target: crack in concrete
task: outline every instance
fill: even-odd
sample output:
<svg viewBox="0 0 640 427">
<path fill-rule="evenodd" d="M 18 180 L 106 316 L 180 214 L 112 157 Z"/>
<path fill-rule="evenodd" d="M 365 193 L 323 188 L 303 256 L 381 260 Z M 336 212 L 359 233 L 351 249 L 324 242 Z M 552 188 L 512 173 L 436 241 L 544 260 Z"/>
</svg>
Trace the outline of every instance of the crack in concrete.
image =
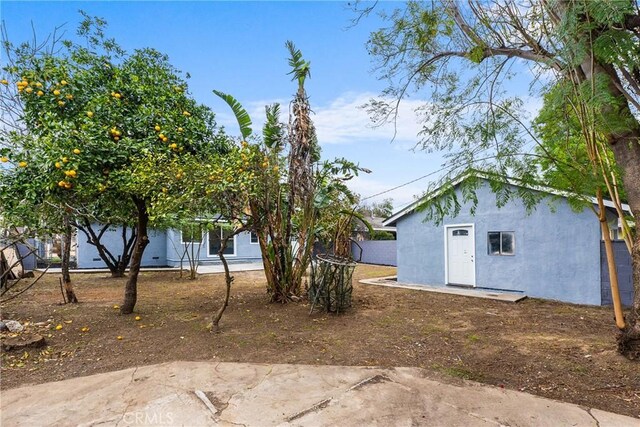
<svg viewBox="0 0 640 427">
<path fill-rule="evenodd" d="M 270 365 L 268 372 L 265 375 L 258 383 L 254 385 L 247 388 L 246 390 L 252 390 L 256 388 L 262 384 L 271 374 L 273 370 L 273 365 Z"/>
<path fill-rule="evenodd" d="M 310 413 L 320 411 L 327 407 L 333 400 L 338 401 L 333 397 L 329 397 L 316 403 L 309 407 L 286 418 L 285 421 L 290 423 L 290 422 L 303 417 Z M 343 396 L 352 391 L 357 390 L 368 385 L 371 385 L 384 382 L 395 382 L 385 375 L 377 374 L 376 375 L 362 380 L 353 385 L 341 393 L 340 396 Z"/>
<path fill-rule="evenodd" d="M 447 402 L 441 402 L 448 406 L 453 408 L 458 411 L 463 413 L 469 416 L 492 424 L 501 427 L 505 427 L 509 426 L 501 423 L 501 422 L 490 419 L 474 413 Z"/>
<path fill-rule="evenodd" d="M 121 395 L 124 400 L 124 398 L 128 388 L 133 384 L 135 376 L 139 368 L 137 365 L 133 370 L 129 383 L 125 386 Z M 128 401 L 126 406 L 119 420 L 116 422 L 115 427 L 118 427 L 119 423 L 122 422 L 127 412 L 131 405 L 131 401 Z"/>
<path fill-rule="evenodd" d="M 247 427 L 247 425 L 246 424 L 238 423 L 233 422 L 225 419 L 219 418 L 218 420 L 222 422 L 237 426 Z"/>
<path fill-rule="evenodd" d="M 310 413 L 319 411 L 327 407 L 331 402 L 333 398 L 329 396 L 329 398 L 323 400 L 315 404 L 310 407 L 303 410 L 286 418 L 286 422 L 290 422 L 300 418 Z"/>
<path fill-rule="evenodd" d="M 215 399 L 216 405 L 211 404 L 216 408 L 216 413 L 214 418 L 218 421 L 223 421 L 235 425 L 246 426 L 240 423 L 235 423 L 222 418 L 224 412 L 229 406 L 231 401 L 237 396 L 241 394 L 246 391 L 255 389 L 259 386 L 272 374 L 274 367 L 275 366 L 271 365 L 268 371 L 263 378 L 253 385 L 251 385 L 245 389 L 237 391 L 229 396 L 229 398 L 225 401 L 218 398 L 211 392 L 204 392 L 206 399 L 210 402 Z M 217 368 L 220 363 L 217 364 L 215 369 L 217 372 Z"/>
<path fill-rule="evenodd" d="M 598 419 L 591 413 L 592 408 L 582 408 L 592 417 L 595 422 L 597 427 L 600 427 L 600 423 Z"/>
<path fill-rule="evenodd" d="M 351 391 L 356 390 L 363 387 L 367 385 L 380 383 L 385 382 L 393 382 L 391 379 L 386 376 L 381 374 L 377 374 L 377 375 L 367 378 L 357 383 L 348 389 L 347 391 Z"/>
</svg>

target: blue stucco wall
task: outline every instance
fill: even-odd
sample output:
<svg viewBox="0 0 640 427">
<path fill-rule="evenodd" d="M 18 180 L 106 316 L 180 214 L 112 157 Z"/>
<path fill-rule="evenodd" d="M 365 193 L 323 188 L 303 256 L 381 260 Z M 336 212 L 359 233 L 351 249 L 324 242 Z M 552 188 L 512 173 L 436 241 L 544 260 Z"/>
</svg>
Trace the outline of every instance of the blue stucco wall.
<svg viewBox="0 0 640 427">
<path fill-rule="evenodd" d="M 148 234 L 149 238 L 149 242 L 143 254 L 142 267 L 161 266 L 166 266 L 166 233 L 162 230 L 149 230 Z M 78 268 L 106 268 L 95 247 L 87 243 L 87 239 L 83 232 L 77 231 L 77 262 Z M 116 258 L 122 251 L 122 227 L 115 227 L 106 232 L 102 238 L 102 242 Z M 129 230 L 127 235 L 131 236 Z M 94 229 L 98 229 L 97 225 Z"/>
<path fill-rule="evenodd" d="M 612 243 L 618 278 L 618 284 L 621 301 L 624 306 L 631 306 L 633 302 L 634 290 L 632 276 L 632 267 L 631 256 L 624 241 L 613 241 Z M 613 305 L 611 290 L 611 285 L 605 247 L 603 242 L 601 242 L 601 281 L 602 287 L 601 292 L 603 305 Z"/>
<path fill-rule="evenodd" d="M 225 257 L 229 263 L 240 262 L 252 262 L 261 260 L 260 244 L 252 244 L 250 240 L 250 233 L 246 232 L 235 236 L 235 255 L 226 255 Z M 180 266 L 180 259 L 184 245 L 182 244 L 180 231 L 171 229 L 167 231 L 166 259 L 169 266 Z M 208 238 L 207 234 L 204 234 L 200 250 L 197 256 L 200 264 L 208 264 L 220 262 L 218 255 L 209 256 Z M 184 263 L 188 262 L 185 256 Z M 196 244 L 194 251 L 198 249 Z"/>
<path fill-rule="evenodd" d="M 400 282 L 445 286 L 444 225 L 474 224 L 476 287 L 525 292 L 528 296 L 576 303 L 601 305 L 600 266 L 600 230 L 598 222 L 593 213 L 587 210 L 577 213 L 573 211 L 564 200 L 553 201 L 553 211 L 545 199 L 529 215 L 520 200 L 512 200 L 501 208 L 496 207 L 496 198 L 487 184 L 477 190 L 478 204 L 475 216 L 469 214 L 469 204 L 463 205 L 460 214 L 454 218 L 446 218 L 441 226 L 423 222 L 424 213 L 412 213 L 397 221 L 398 245 L 398 278 Z M 515 231 L 515 256 L 492 256 L 487 254 L 487 235 L 489 231 Z"/>
<path fill-rule="evenodd" d="M 180 266 L 180 255 L 183 245 L 181 241 L 181 235 L 179 230 L 168 229 L 170 230 L 149 230 L 149 244 L 144 251 L 142 266 Z M 227 255 L 227 259 L 230 263 L 237 262 L 259 261 L 261 257 L 259 245 L 250 243 L 250 233 L 246 232 L 235 236 L 235 255 Z M 77 252 L 78 268 L 106 268 L 94 246 L 88 244 L 83 233 L 78 231 L 78 247 Z M 115 248 L 121 248 L 121 228 L 117 227 L 106 232 L 102 239 L 106 247 L 114 253 L 120 252 Z M 204 264 L 220 262 L 218 255 L 208 256 L 208 240 L 205 233 L 199 255 L 199 263 Z"/>
<path fill-rule="evenodd" d="M 396 266 L 397 264 L 397 245 L 395 240 L 363 240 L 365 241 L 352 242 L 352 255 L 357 262 L 361 254 L 362 256 L 359 262 L 367 264 L 372 264 Z M 362 248 L 362 254 L 360 251 Z"/>
</svg>

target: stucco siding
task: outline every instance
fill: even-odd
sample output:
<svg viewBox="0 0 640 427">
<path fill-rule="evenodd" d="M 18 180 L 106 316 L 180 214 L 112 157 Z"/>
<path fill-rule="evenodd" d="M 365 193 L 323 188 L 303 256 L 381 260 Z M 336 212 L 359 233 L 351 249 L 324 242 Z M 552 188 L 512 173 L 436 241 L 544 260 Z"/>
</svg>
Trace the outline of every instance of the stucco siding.
<svg viewBox="0 0 640 427">
<path fill-rule="evenodd" d="M 149 243 L 145 249 L 142 262 L 142 267 L 163 266 L 170 266 L 174 267 L 180 265 L 180 255 L 184 247 L 179 230 L 151 230 L 149 232 Z M 235 255 L 227 255 L 227 260 L 231 263 L 236 262 L 259 261 L 261 257 L 259 244 L 251 244 L 249 232 L 235 236 Z M 78 231 L 78 251 L 77 256 L 78 268 L 106 268 L 95 247 L 87 243 L 86 235 Z M 115 255 L 121 252 L 122 240 L 120 227 L 115 227 L 105 233 L 102 240 L 107 248 Z M 217 255 L 209 255 L 208 239 L 205 233 L 198 253 L 196 244 L 195 252 L 200 264 L 217 263 L 221 261 Z M 188 262 L 185 257 L 184 262 Z"/>
<path fill-rule="evenodd" d="M 631 257 L 624 241 L 613 241 L 612 243 L 618 280 L 619 292 L 622 304 L 626 306 L 631 306 L 633 302 L 634 290 L 633 286 Z M 602 288 L 601 292 L 603 305 L 612 305 L 611 285 L 605 247 L 603 242 L 601 242 L 601 282 Z"/>
<path fill-rule="evenodd" d="M 553 201 L 551 210 L 548 199 L 544 200 L 529 215 L 520 200 L 512 200 L 500 209 L 496 205 L 496 197 L 486 184 L 477 191 L 479 203 L 475 215 L 471 215 L 468 204 L 462 207 L 460 214 L 454 218 L 446 218 L 440 226 L 423 222 L 424 213 L 412 213 L 398 220 L 398 280 L 402 282 L 445 286 L 444 226 L 458 224 L 473 224 L 475 236 L 475 271 L 477 287 L 521 291 L 532 297 L 560 300 L 568 302 L 599 305 L 601 301 L 600 284 L 600 236 L 599 225 L 593 213 L 587 210 L 575 213 L 563 199 Z M 515 233 L 515 255 L 488 255 L 487 240 L 489 231 L 510 231 Z"/>
<path fill-rule="evenodd" d="M 149 238 L 149 242 L 143 254 L 142 267 L 153 266 L 166 266 L 166 233 L 162 230 L 149 230 L 148 234 Z M 101 258 L 95 246 L 88 244 L 87 239 L 83 232 L 78 231 L 77 236 L 77 262 L 78 268 L 106 268 L 105 264 Z M 116 257 L 122 252 L 122 227 L 115 227 L 106 232 L 102 238 L 102 241 L 106 248 Z M 126 234 L 130 237 L 130 229 Z"/>
<path fill-rule="evenodd" d="M 261 258 L 260 245 L 251 243 L 250 232 L 244 232 L 235 236 L 234 244 L 235 250 L 233 255 L 230 254 L 225 256 L 229 263 L 240 262 L 259 261 Z M 167 231 L 167 239 L 166 256 L 167 264 L 171 266 L 179 266 L 181 256 L 184 250 L 185 245 L 182 243 L 180 231 L 171 229 Z M 204 233 L 199 249 L 197 243 L 193 248 L 195 256 L 198 258 L 200 264 L 216 263 L 220 262 L 219 256 L 209 254 L 209 246 L 208 235 Z M 183 262 L 188 262 L 185 256 Z"/>
<path fill-rule="evenodd" d="M 371 264 L 395 266 L 397 265 L 397 245 L 395 240 L 362 240 L 364 241 L 352 242 L 352 255 L 356 261 L 367 264 Z"/>
</svg>

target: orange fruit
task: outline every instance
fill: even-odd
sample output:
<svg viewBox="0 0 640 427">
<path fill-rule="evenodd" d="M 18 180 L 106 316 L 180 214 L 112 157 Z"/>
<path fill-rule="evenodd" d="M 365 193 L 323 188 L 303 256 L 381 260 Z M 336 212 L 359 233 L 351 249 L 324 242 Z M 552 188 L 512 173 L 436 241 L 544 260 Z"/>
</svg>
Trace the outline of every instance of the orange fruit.
<svg viewBox="0 0 640 427">
<path fill-rule="evenodd" d="M 75 153 L 76 155 L 82 153 L 80 152 L 82 151 L 77 148 L 76 147 L 73 151 L 74 155 Z"/>
<path fill-rule="evenodd" d="M 60 90 L 56 89 L 53 91 L 53 93 L 55 96 L 59 96 L 60 94 Z"/>
<path fill-rule="evenodd" d="M 89 111 L 86 113 L 89 118 L 92 118 L 94 114 L 92 111 Z"/>
<path fill-rule="evenodd" d="M 27 166 L 27 162 L 23 161 L 19 162 L 18 166 L 22 168 L 25 168 Z"/>
</svg>

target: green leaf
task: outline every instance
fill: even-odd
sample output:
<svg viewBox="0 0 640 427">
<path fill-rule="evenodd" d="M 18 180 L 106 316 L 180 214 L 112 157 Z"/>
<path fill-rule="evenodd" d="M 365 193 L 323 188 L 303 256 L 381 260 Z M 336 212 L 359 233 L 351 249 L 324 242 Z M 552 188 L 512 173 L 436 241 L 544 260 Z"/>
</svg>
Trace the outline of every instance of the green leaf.
<svg viewBox="0 0 640 427">
<path fill-rule="evenodd" d="M 245 139 L 251 135 L 252 131 L 251 127 L 252 123 L 249 115 L 242 105 L 232 96 L 216 90 L 213 90 L 213 93 L 225 101 L 229 105 L 233 112 L 235 116 L 239 126 L 243 139 Z"/>
<path fill-rule="evenodd" d="M 294 74 L 292 80 L 298 79 L 299 87 L 303 87 L 306 77 L 310 76 L 310 62 L 303 59 L 301 51 L 295 47 L 292 41 L 287 41 L 286 46 L 290 53 L 289 64 L 293 70 L 287 74 Z"/>
<path fill-rule="evenodd" d="M 279 121 L 280 111 L 280 105 L 276 103 L 265 107 L 266 113 L 266 121 L 263 127 L 263 136 L 265 145 L 270 149 L 279 144 L 282 140 L 283 135 L 282 128 Z"/>
</svg>

